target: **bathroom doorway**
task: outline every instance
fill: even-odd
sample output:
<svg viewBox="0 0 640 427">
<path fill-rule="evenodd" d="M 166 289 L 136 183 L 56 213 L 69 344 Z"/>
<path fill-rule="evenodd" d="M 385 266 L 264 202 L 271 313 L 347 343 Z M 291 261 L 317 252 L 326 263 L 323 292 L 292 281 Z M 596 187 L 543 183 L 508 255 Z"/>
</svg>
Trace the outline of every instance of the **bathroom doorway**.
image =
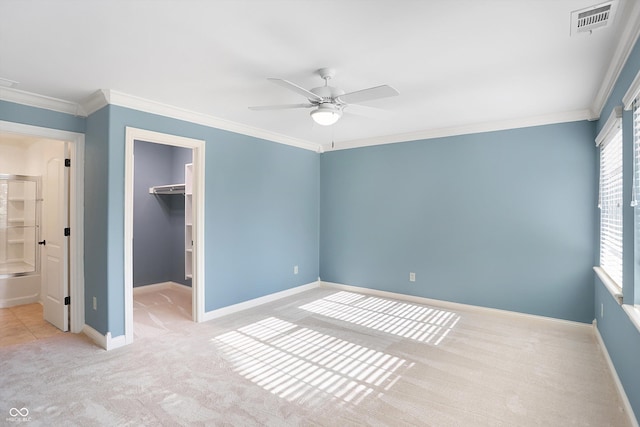
<svg viewBox="0 0 640 427">
<path fill-rule="evenodd" d="M 82 158 L 84 138 L 81 134 L 6 122 L 0 122 L 0 241 L 0 308 L 10 308 L 17 312 L 41 313 L 43 323 L 34 325 L 34 339 L 40 338 L 45 326 L 53 325 L 60 331 L 81 332 L 84 325 L 82 245 L 83 234 L 82 225 Z M 15 307 L 29 306 L 29 310 L 19 310 Z"/>
</svg>

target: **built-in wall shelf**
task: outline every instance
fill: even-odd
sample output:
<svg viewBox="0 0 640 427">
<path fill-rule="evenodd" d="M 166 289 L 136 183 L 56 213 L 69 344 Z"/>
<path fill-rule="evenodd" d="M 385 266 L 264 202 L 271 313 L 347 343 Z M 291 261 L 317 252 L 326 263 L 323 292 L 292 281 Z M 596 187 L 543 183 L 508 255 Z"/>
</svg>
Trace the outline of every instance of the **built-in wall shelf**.
<svg viewBox="0 0 640 427">
<path fill-rule="evenodd" d="M 39 191 L 40 177 L 33 176 L 0 174 L 0 275 L 24 275 L 36 272 L 36 266 L 40 255 L 37 243 L 40 236 L 39 224 L 40 214 L 40 195 Z"/>
<path fill-rule="evenodd" d="M 193 164 L 190 163 L 185 165 L 185 183 L 184 187 L 185 201 L 185 279 L 192 279 L 193 269 L 193 205 L 192 194 L 193 172 Z"/>
<path fill-rule="evenodd" d="M 149 188 L 149 194 L 169 195 L 178 194 L 185 195 L 185 190 L 186 184 L 170 184 L 168 185 L 164 185 L 154 186 Z"/>
</svg>

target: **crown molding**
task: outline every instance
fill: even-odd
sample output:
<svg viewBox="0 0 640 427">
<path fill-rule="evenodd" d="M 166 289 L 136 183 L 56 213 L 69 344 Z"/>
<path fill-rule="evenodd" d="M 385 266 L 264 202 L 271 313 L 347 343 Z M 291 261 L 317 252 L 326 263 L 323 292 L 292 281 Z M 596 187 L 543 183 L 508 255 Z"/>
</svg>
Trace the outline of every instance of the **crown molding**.
<svg viewBox="0 0 640 427">
<path fill-rule="evenodd" d="M 615 50 L 606 74 L 592 105 L 592 111 L 596 112 L 595 116 L 600 117 L 605 104 L 610 96 L 623 68 L 626 63 L 633 48 L 640 35 L 640 1 L 629 1 L 631 9 L 626 16 L 628 17 L 622 30 L 620 39 Z"/>
<path fill-rule="evenodd" d="M 87 116 L 94 113 L 108 104 L 108 100 L 107 95 L 104 90 L 98 90 L 92 94 L 88 97 L 83 100 L 80 104 L 83 109 L 87 114 Z"/>
<path fill-rule="evenodd" d="M 624 96 L 623 99 L 624 110 L 632 110 L 634 100 L 640 96 L 640 71 L 639 71 Z"/>
<path fill-rule="evenodd" d="M 0 99 L 7 101 L 84 117 L 89 115 L 109 104 L 137 110 L 254 137 L 320 153 L 339 150 L 452 136 L 495 131 L 567 122 L 586 120 L 595 120 L 599 117 L 591 110 L 583 110 L 525 118 L 435 129 L 339 142 L 335 148 L 292 137 L 192 111 L 108 89 L 97 90 L 80 104 L 9 88 L 0 88 Z"/>
<path fill-rule="evenodd" d="M 64 100 L 10 88 L 0 88 L 0 100 L 54 111 L 73 115 L 76 116 L 85 117 L 88 115 L 79 104 Z"/>
<path fill-rule="evenodd" d="M 525 118 L 514 119 L 460 126 L 426 130 L 422 131 L 347 141 L 338 143 L 333 149 L 330 145 L 323 145 L 323 152 L 340 150 L 387 144 L 397 143 L 455 136 L 530 127 L 561 123 L 580 121 L 587 120 L 591 121 L 596 119 L 591 110 L 580 110 Z"/>
<path fill-rule="evenodd" d="M 86 117 L 109 104 L 115 105 L 186 121 L 233 132 L 313 151 L 320 152 L 321 148 L 318 144 L 276 133 L 244 125 L 238 123 L 191 111 L 111 90 L 102 89 L 95 92 L 80 103 L 73 102 L 10 88 L 0 87 L 0 100 L 54 111 L 82 117 Z"/>
<path fill-rule="evenodd" d="M 112 90 L 101 90 L 96 93 L 88 100 L 91 102 L 86 105 L 93 107 L 100 105 L 100 99 L 101 95 L 108 104 L 120 106 L 189 122 L 245 135 L 300 148 L 316 152 L 319 152 L 320 148 L 318 144 L 257 128 L 220 118 L 192 111 Z"/>
</svg>

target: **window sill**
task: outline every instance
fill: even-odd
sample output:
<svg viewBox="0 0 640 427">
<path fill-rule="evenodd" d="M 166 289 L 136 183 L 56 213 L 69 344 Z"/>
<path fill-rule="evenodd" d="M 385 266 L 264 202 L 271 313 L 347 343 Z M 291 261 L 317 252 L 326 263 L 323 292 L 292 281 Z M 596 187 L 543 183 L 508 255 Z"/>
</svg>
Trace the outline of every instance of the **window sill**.
<svg viewBox="0 0 640 427">
<path fill-rule="evenodd" d="M 631 321 L 635 326 L 639 333 L 640 331 L 640 307 L 628 304 L 623 304 L 622 306 L 624 310 L 627 314 Z"/>
<path fill-rule="evenodd" d="M 629 304 L 623 304 L 623 296 L 622 291 L 612 279 L 607 274 L 601 267 L 593 267 L 594 271 L 605 286 L 605 287 L 623 309 L 636 329 L 640 332 L 640 306 L 636 306 Z"/>
<path fill-rule="evenodd" d="M 622 305 L 623 299 L 622 289 L 617 285 L 601 267 L 597 266 L 592 268 L 593 269 L 607 289 L 618 303 L 620 305 Z"/>
</svg>

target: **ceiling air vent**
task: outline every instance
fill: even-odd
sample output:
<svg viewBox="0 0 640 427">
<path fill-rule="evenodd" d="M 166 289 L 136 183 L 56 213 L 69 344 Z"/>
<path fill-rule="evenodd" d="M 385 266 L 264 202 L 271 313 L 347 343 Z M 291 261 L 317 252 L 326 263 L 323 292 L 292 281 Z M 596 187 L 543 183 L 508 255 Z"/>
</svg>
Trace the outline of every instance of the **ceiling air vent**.
<svg viewBox="0 0 640 427">
<path fill-rule="evenodd" d="M 617 4 L 616 0 L 607 2 L 580 10 L 574 11 L 571 14 L 571 36 L 581 33 L 591 33 L 594 29 L 603 28 L 609 25 L 613 20 Z"/>
</svg>

